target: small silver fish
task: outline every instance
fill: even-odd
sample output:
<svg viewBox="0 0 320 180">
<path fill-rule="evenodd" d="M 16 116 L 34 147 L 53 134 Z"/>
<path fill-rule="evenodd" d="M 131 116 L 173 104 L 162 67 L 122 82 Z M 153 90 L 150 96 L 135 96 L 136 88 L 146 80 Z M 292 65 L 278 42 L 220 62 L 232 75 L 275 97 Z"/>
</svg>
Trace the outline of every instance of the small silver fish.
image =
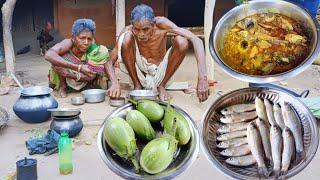
<svg viewBox="0 0 320 180">
<path fill-rule="evenodd" d="M 241 146 L 225 149 L 219 153 L 221 154 L 221 155 L 230 157 L 233 156 L 241 156 L 246 155 L 251 153 L 250 145 L 246 144 Z"/>
<path fill-rule="evenodd" d="M 237 105 L 233 105 L 228 107 L 221 110 L 221 112 L 223 115 L 227 115 L 231 114 L 244 112 L 255 111 L 255 105 L 253 104 L 235 104 Z"/>
<path fill-rule="evenodd" d="M 258 117 L 259 118 L 266 122 L 266 123 L 270 123 L 268 121 L 268 119 L 265 106 L 263 100 L 261 98 L 257 97 L 256 96 L 255 101 L 256 110 Z"/>
<path fill-rule="evenodd" d="M 264 160 L 264 152 L 262 142 L 259 131 L 254 123 L 255 122 L 250 122 L 247 128 L 247 137 L 248 143 L 251 149 L 251 152 L 258 165 L 258 173 L 261 178 L 262 175 L 266 177 L 270 174 L 269 173 Z"/>
<path fill-rule="evenodd" d="M 266 125 L 264 121 L 258 118 L 256 121 L 257 127 L 260 133 L 260 138 L 261 136 L 264 151 L 265 155 L 265 157 L 270 161 L 268 162 L 272 162 L 271 148 L 270 141 L 270 133 L 269 129 Z"/>
<path fill-rule="evenodd" d="M 281 173 L 282 176 L 286 176 L 287 172 L 289 168 L 292 157 L 293 156 L 295 147 L 294 146 L 294 138 L 292 133 L 288 127 L 287 127 L 283 130 L 282 134 L 283 140 L 283 150 L 282 154 Z"/>
<path fill-rule="evenodd" d="M 280 106 L 278 105 L 280 104 L 274 104 L 273 107 L 275 121 L 276 121 L 278 125 L 281 129 L 282 131 L 285 127 L 285 124 L 283 118 Z"/>
<path fill-rule="evenodd" d="M 271 126 L 270 133 L 271 149 L 272 153 L 273 165 L 273 172 L 276 177 L 279 177 L 281 168 L 281 159 L 282 147 L 283 143 L 281 129 L 277 126 Z"/>
<path fill-rule="evenodd" d="M 300 162 L 303 158 L 304 160 L 305 154 L 303 145 L 303 141 L 302 128 L 300 120 L 293 109 L 291 107 L 288 103 L 285 102 L 282 107 L 282 112 L 285 125 L 290 129 L 293 135 L 295 141 L 296 153 L 296 163 Z"/>
<path fill-rule="evenodd" d="M 217 144 L 217 147 L 222 148 L 228 148 L 237 147 L 248 143 L 247 140 L 247 138 L 245 137 L 241 137 L 243 138 L 237 138 L 224 141 L 221 142 Z"/>
<path fill-rule="evenodd" d="M 217 131 L 220 133 L 226 133 L 235 131 L 244 130 L 246 129 L 249 123 L 247 122 L 239 122 L 241 123 L 226 124 L 219 127 Z"/>
<path fill-rule="evenodd" d="M 236 123 L 248 121 L 256 118 L 257 116 L 257 115 L 256 111 L 251 111 L 253 112 L 246 112 L 238 113 L 227 115 L 223 116 L 225 117 L 220 118 L 220 121 L 223 123 L 229 124 L 230 123 Z"/>
<path fill-rule="evenodd" d="M 241 137 L 245 137 L 247 135 L 246 130 L 242 130 L 244 131 L 236 131 L 228 133 L 222 134 L 219 136 L 217 138 L 218 141 L 224 141 L 232 139 Z"/>
<path fill-rule="evenodd" d="M 270 124 L 272 125 L 276 125 L 275 117 L 274 116 L 273 107 L 269 100 L 268 99 L 264 99 L 264 103 L 266 110 L 267 117 Z"/>
<path fill-rule="evenodd" d="M 227 159 L 226 158 L 226 163 L 230 164 L 231 165 L 243 167 L 244 166 L 248 166 L 256 163 L 256 161 L 252 154 L 249 155 L 236 157 L 231 157 Z"/>
</svg>

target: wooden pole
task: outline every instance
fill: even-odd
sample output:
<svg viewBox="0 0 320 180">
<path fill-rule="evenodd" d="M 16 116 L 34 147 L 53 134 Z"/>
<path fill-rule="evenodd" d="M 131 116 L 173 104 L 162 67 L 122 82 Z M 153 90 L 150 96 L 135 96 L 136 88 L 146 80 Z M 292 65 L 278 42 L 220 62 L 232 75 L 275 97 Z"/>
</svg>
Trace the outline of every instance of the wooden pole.
<svg viewBox="0 0 320 180">
<path fill-rule="evenodd" d="M 59 11 L 59 3 L 61 3 L 57 0 L 55 0 L 53 1 L 54 15 L 54 29 L 58 30 L 58 31 L 60 30 L 59 17 L 58 19 Z"/>
<path fill-rule="evenodd" d="M 125 0 L 116 0 L 116 37 L 117 39 L 120 33 L 123 29 L 125 26 Z"/>
<path fill-rule="evenodd" d="M 12 20 L 14 8 L 15 8 L 16 0 L 6 0 L 1 9 L 2 13 L 2 17 L 3 25 L 2 24 L 3 30 L 3 41 L 5 57 L 6 65 L 6 70 L 8 74 L 13 73 L 15 73 L 15 57 L 13 45 L 12 36 Z"/>
<path fill-rule="evenodd" d="M 205 4 L 204 19 L 204 32 L 205 42 L 206 60 L 206 64 L 208 76 L 208 80 L 211 81 L 215 80 L 214 79 L 214 62 L 211 56 L 209 49 L 209 41 L 210 33 L 212 28 L 213 20 L 213 14 L 216 0 L 206 0 Z"/>
</svg>

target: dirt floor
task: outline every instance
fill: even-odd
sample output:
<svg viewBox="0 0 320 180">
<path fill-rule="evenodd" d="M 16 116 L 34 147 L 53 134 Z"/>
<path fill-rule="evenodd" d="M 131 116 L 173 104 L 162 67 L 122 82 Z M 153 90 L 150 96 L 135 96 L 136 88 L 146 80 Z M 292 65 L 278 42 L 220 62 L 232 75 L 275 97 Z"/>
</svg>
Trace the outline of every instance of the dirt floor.
<svg viewBox="0 0 320 180">
<path fill-rule="evenodd" d="M 59 175 L 57 153 L 49 156 L 37 155 L 29 156 L 25 144 L 26 140 L 39 130 L 44 133 L 49 129 L 50 120 L 44 123 L 38 124 L 26 124 L 14 115 L 12 107 L 18 97 L 18 88 L 13 88 L 8 95 L 0 96 L 0 106 L 5 108 L 10 114 L 9 126 L 0 133 L 0 179 L 15 171 L 15 162 L 27 156 L 38 160 L 38 176 L 40 180 L 73 179 L 122 179 L 109 170 L 100 157 L 97 147 L 97 133 L 106 115 L 116 108 L 110 106 L 107 98 L 105 102 L 97 104 L 86 104 L 81 106 L 82 112 L 80 116 L 84 123 L 84 127 L 80 134 L 77 136 L 74 144 L 73 159 L 74 170 L 72 175 L 65 176 Z M 236 89 L 247 87 L 248 84 L 237 80 L 227 75 L 217 66 L 215 66 L 215 78 L 218 82 L 214 89 L 211 89 L 211 95 L 207 101 L 203 103 L 199 103 L 195 94 L 186 94 L 181 91 L 170 92 L 174 98 L 173 104 L 177 105 L 187 112 L 194 120 L 197 124 L 199 129 L 201 129 L 201 121 L 204 113 L 210 106 L 220 95 Z M 19 78 L 25 86 L 36 85 L 47 85 L 47 73 L 50 65 L 40 56 L 31 54 L 27 54 L 17 57 L 16 69 Z M 289 87 L 298 92 L 308 89 L 311 91 L 310 96 L 320 96 L 320 66 L 312 66 L 304 72 L 296 77 L 280 83 L 285 86 Z M 179 176 L 177 179 L 213 179 L 228 179 L 208 162 L 201 148 L 198 157 L 191 167 Z M 177 72 L 175 81 L 187 81 L 195 86 L 197 76 L 195 74 L 196 61 L 193 54 L 189 54 Z M 313 160 L 308 167 L 293 179 L 317 179 L 320 175 L 318 168 L 320 164 L 320 153 L 318 152 Z M 129 90 L 129 77 L 117 71 L 118 76 L 121 80 L 124 94 Z M 70 98 L 79 93 L 72 93 L 66 99 L 57 98 L 60 107 L 74 107 L 70 102 Z M 4 64 L 0 62 L 0 74 L 5 72 Z"/>
</svg>

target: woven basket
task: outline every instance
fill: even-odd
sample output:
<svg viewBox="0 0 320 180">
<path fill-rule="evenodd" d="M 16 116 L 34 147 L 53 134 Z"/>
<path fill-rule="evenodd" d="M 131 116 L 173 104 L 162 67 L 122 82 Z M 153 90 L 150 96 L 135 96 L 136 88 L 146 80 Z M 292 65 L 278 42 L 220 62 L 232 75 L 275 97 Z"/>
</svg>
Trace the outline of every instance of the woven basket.
<svg viewBox="0 0 320 180">
<path fill-rule="evenodd" d="M 3 108 L 0 107 L 0 131 L 6 126 L 8 121 L 9 121 L 9 115 L 7 111 Z"/>
</svg>

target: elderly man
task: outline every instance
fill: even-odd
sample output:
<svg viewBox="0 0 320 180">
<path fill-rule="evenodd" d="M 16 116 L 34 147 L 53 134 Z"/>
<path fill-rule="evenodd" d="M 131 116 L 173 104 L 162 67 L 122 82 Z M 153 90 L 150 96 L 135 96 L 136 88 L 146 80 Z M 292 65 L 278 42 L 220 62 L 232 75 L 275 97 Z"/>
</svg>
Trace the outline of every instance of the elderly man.
<svg viewBox="0 0 320 180">
<path fill-rule="evenodd" d="M 154 13 L 151 7 L 141 4 L 134 8 L 131 14 L 131 25 L 125 27 L 118 39 L 117 44 L 111 54 L 111 60 L 107 63 L 115 63 L 119 58 L 120 62 L 120 68 L 128 73 L 132 80 L 135 89 L 140 89 L 144 88 L 157 90 L 161 100 L 165 100 L 170 96 L 166 91 L 166 87 L 168 82 L 183 60 L 186 54 L 188 47 L 188 40 L 192 43 L 195 54 L 198 64 L 197 70 L 198 72 L 198 77 L 197 94 L 200 102 L 205 101 L 208 97 L 209 93 L 208 88 L 206 72 L 205 57 L 203 43 L 199 38 L 189 31 L 185 29 L 177 27 L 173 22 L 164 17 L 154 17 Z M 167 50 L 166 44 L 167 38 L 167 33 L 171 33 L 175 34 L 172 47 Z"/>
<path fill-rule="evenodd" d="M 67 87 L 71 88 L 75 90 L 80 90 L 85 87 L 102 88 L 106 88 L 106 78 L 105 74 L 109 75 L 112 85 L 107 91 L 110 97 L 116 98 L 120 96 L 120 91 L 119 84 L 115 76 L 112 64 L 106 62 L 108 61 L 109 57 L 108 49 L 101 45 L 94 44 L 94 35 L 96 31 L 95 22 L 90 19 L 77 19 L 72 26 L 72 37 L 69 39 L 65 39 L 48 50 L 44 58 L 52 64 L 52 69 L 50 70 L 49 77 L 50 85 L 57 89 L 61 97 L 67 97 Z"/>
</svg>

